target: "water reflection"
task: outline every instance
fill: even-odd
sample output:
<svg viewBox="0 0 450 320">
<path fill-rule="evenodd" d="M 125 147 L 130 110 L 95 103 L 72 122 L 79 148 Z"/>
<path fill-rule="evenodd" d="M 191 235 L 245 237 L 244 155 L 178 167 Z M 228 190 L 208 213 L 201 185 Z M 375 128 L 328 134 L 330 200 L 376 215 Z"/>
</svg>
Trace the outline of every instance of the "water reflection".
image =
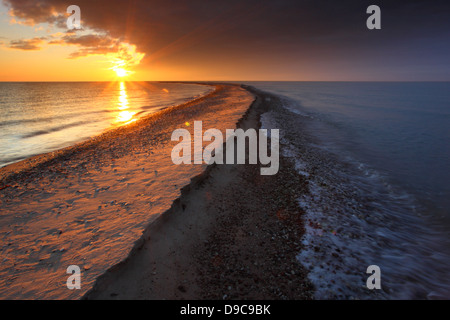
<svg viewBox="0 0 450 320">
<path fill-rule="evenodd" d="M 119 125 L 123 125 L 128 124 L 137 120 L 132 117 L 137 113 L 132 111 L 126 110 L 130 108 L 129 107 L 128 97 L 125 82 L 120 82 L 120 88 L 118 100 L 118 109 L 121 110 L 116 117 L 115 122 L 119 124 Z"/>
<path fill-rule="evenodd" d="M 119 102 L 119 110 L 129 109 L 128 101 L 128 97 L 125 84 L 124 82 L 120 82 Z"/>
</svg>

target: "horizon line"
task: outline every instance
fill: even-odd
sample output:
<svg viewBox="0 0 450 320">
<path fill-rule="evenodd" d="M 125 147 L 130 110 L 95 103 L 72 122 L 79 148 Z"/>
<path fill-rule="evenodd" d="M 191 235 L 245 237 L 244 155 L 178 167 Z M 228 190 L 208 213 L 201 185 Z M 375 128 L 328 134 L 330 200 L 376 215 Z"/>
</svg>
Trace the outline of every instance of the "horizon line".
<svg viewBox="0 0 450 320">
<path fill-rule="evenodd" d="M 0 83 L 49 83 L 53 82 L 58 83 L 65 82 L 69 83 L 78 82 L 163 82 L 182 83 L 180 82 L 189 83 L 216 83 L 239 82 L 450 82 L 450 80 L 9 80 L 0 80 Z"/>
</svg>

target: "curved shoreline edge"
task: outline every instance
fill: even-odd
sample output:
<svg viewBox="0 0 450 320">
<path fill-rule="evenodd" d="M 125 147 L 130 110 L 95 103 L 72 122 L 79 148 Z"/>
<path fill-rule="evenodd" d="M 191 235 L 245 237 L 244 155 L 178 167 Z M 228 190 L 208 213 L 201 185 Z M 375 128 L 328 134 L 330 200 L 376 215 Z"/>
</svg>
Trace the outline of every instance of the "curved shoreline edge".
<svg viewBox="0 0 450 320">
<path fill-rule="evenodd" d="M 306 190 L 305 182 L 288 159 L 281 156 L 280 163 L 281 170 L 278 175 L 261 177 L 258 165 L 208 165 L 203 172 L 192 178 L 190 183 L 181 189 L 181 194 L 166 211 L 148 226 L 127 257 L 98 277 L 93 287 L 83 296 L 82 300 L 109 299 L 195 299 L 313 299 L 313 287 L 307 278 L 307 272 L 295 257 L 301 249 L 299 241 L 304 232 L 302 213 L 297 203 L 298 194 Z M 236 124 L 237 129 L 261 128 L 260 116 L 274 107 L 272 103 L 277 97 L 248 86 L 240 85 L 256 98 Z M 288 233 L 295 237 L 285 238 Z M 228 275 L 222 272 L 226 267 Z M 218 201 L 220 210 L 216 208 Z"/>
<path fill-rule="evenodd" d="M 174 200 L 170 208 L 161 214 L 146 227 L 142 235 L 133 245 L 133 247 L 126 258 L 115 265 L 110 267 L 107 271 L 98 277 L 93 287 L 80 298 L 83 300 L 88 300 L 95 296 L 99 292 L 105 289 L 109 284 L 113 282 L 116 275 L 134 257 L 139 250 L 141 250 L 145 243 L 151 239 L 154 232 L 161 228 L 164 224 L 169 223 L 173 216 L 177 214 L 180 210 L 184 211 L 183 206 L 183 200 L 189 196 L 191 190 L 200 186 L 204 181 L 210 177 L 212 171 L 219 165 L 215 164 L 208 165 L 203 172 L 191 178 L 191 182 L 180 189 L 181 195 Z M 244 122 L 248 120 L 251 110 L 255 109 L 256 99 L 253 102 L 242 116 L 236 123 L 235 128 L 242 128 Z M 218 91 L 218 84 L 216 84 L 216 89 L 209 94 L 200 98 L 206 98 L 210 95 Z M 237 87 L 242 85 L 233 85 Z M 224 141 L 224 148 L 226 144 Z"/>
<path fill-rule="evenodd" d="M 60 149 L 42 154 L 38 154 L 22 160 L 0 167 L 0 190 L 6 186 L 10 181 L 15 179 L 17 175 L 21 175 L 26 174 L 28 170 L 35 170 L 38 166 L 43 165 L 45 166 L 48 162 L 63 160 L 75 153 L 80 152 L 88 148 L 91 148 L 102 141 L 110 139 L 114 139 L 114 135 L 119 135 L 131 130 L 139 126 L 146 121 L 153 118 L 159 118 L 171 112 L 176 109 L 195 104 L 206 99 L 215 94 L 216 94 L 219 89 L 219 85 L 211 83 L 190 83 L 192 84 L 196 84 L 214 87 L 214 89 L 206 94 L 184 103 L 178 105 L 166 107 L 156 112 L 137 119 L 138 120 L 128 125 L 117 127 L 107 128 L 99 134 L 91 137 L 88 139 Z"/>
<path fill-rule="evenodd" d="M 216 84 L 214 92 L 189 102 L 154 113 L 129 125 L 108 131 L 90 140 L 52 153 L 44 154 L 2 169 L 3 177 L 0 183 L 0 201 L 2 208 L 0 215 L 0 234 L 3 240 L 2 254 L 5 258 L 0 268 L 0 296 L 9 299 L 77 299 L 88 290 L 98 276 L 127 256 L 147 225 L 168 209 L 180 193 L 180 187 L 189 184 L 191 178 L 202 172 L 206 165 L 172 165 L 171 152 L 175 143 L 171 141 L 171 134 L 176 129 L 184 127 L 186 123 L 201 119 L 206 126 L 220 129 L 233 128 L 236 122 L 248 108 L 254 97 L 239 86 Z M 83 287 L 79 290 L 67 290 L 65 271 L 68 265 L 79 265 L 83 271 Z"/>
<path fill-rule="evenodd" d="M 295 258 L 301 247 L 300 238 L 304 231 L 301 210 L 297 204 L 298 195 L 306 191 L 305 182 L 287 159 L 280 157 L 280 170 L 276 176 L 260 176 L 260 165 L 223 165 L 173 166 L 170 157 L 172 131 L 188 121 L 203 120 L 205 128 L 260 128 L 260 115 L 277 107 L 277 97 L 243 85 L 235 84 L 207 83 L 217 88 L 209 94 L 184 104 L 168 108 L 142 118 L 133 124 L 108 131 L 87 141 L 50 153 L 38 156 L 0 169 L 0 202 L 2 206 L 0 232 L 4 239 L 3 254 L 8 258 L 0 268 L 0 296 L 10 299 L 259 299 L 311 299 L 312 285 L 306 280 L 306 271 Z M 67 290 L 65 268 L 73 263 L 82 267 L 82 290 Z"/>
</svg>

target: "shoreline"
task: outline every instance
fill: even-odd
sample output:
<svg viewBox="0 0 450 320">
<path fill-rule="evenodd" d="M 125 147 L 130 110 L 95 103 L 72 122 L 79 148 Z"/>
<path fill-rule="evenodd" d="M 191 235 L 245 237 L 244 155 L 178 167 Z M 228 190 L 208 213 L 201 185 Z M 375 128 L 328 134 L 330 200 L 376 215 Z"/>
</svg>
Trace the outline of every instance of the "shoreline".
<svg viewBox="0 0 450 320">
<path fill-rule="evenodd" d="M 239 86 L 217 84 L 216 90 L 207 95 L 181 105 L 165 109 L 138 120 L 130 125 L 111 130 L 92 139 L 64 149 L 32 158 L 0 169 L 1 184 L 0 195 L 1 212 L 0 217 L 0 235 L 2 239 L 2 265 L 0 269 L 0 281 L 4 289 L 0 296 L 9 299 L 79 299 L 101 274 L 127 257 L 147 226 L 171 206 L 180 193 L 180 187 L 188 185 L 191 178 L 203 172 L 206 165 L 186 166 L 175 166 L 170 159 L 171 149 L 176 144 L 170 141 L 171 132 L 189 122 L 202 119 L 205 125 L 223 130 L 234 127 L 255 98 Z M 75 264 L 82 268 L 82 290 L 68 290 L 66 286 L 66 267 Z"/>
<path fill-rule="evenodd" d="M 280 155 L 280 172 L 274 176 L 260 176 L 260 165 L 210 165 L 187 186 L 182 189 L 181 196 L 175 200 L 171 208 L 149 225 L 141 241 L 123 263 L 115 266 L 98 278 L 93 288 L 82 297 L 87 300 L 104 299 L 149 299 L 153 300 L 204 299 L 222 300 L 229 299 L 295 299 L 313 299 L 314 288 L 307 278 L 307 272 L 295 257 L 302 248 L 300 240 L 304 232 L 302 217 L 303 213 L 297 203 L 298 194 L 306 192 L 307 182 L 295 170 L 293 162 Z M 243 129 L 260 128 L 260 116 L 271 108 L 269 95 L 243 85 L 243 87 L 257 97 L 236 126 Z"/>
<path fill-rule="evenodd" d="M 196 84 L 215 88 L 204 95 L 191 100 L 182 104 L 165 107 L 155 112 L 139 118 L 133 123 L 127 124 L 119 127 L 113 126 L 106 128 L 100 133 L 90 137 L 88 139 L 79 141 L 74 144 L 52 151 L 34 155 L 24 159 L 9 163 L 0 167 L 0 183 L 14 173 L 19 173 L 28 169 L 30 169 L 40 164 L 54 159 L 67 153 L 76 152 L 84 147 L 88 147 L 92 144 L 98 143 L 105 139 L 114 139 L 113 136 L 119 134 L 115 131 L 133 126 L 139 126 L 141 121 L 151 118 L 155 115 L 164 112 L 169 112 L 174 108 L 181 108 L 188 104 L 193 104 L 207 98 L 218 90 L 218 85 L 203 83 L 192 83 Z M 172 82 L 175 83 L 190 83 L 188 82 Z M 165 83 L 163 82 L 158 82 L 159 83 Z"/>
</svg>

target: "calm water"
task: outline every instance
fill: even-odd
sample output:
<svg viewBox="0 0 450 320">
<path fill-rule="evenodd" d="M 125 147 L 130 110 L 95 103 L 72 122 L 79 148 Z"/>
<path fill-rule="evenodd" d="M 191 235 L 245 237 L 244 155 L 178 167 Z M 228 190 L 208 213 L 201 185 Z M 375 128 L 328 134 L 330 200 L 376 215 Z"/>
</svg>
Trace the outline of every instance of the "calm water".
<svg viewBox="0 0 450 320">
<path fill-rule="evenodd" d="M 344 153 L 369 165 L 387 176 L 393 181 L 414 194 L 433 208 L 431 213 L 450 219 L 450 83 L 309 83 L 305 82 L 295 83 L 279 83 L 258 83 L 257 87 L 286 96 L 297 102 L 287 106 L 295 111 L 314 117 L 318 121 L 315 133 L 321 137 L 321 142 L 338 152 Z"/>
<path fill-rule="evenodd" d="M 294 159 L 299 172 L 309 179 L 310 194 L 299 199 L 299 204 L 306 212 L 306 235 L 303 240 L 306 248 L 298 259 L 310 269 L 310 278 L 317 284 L 319 298 L 371 297 L 365 287 L 366 269 L 369 264 L 378 264 L 382 270 L 384 287 L 378 296 L 386 298 L 424 298 L 442 295 L 450 299 L 450 285 L 448 274 L 450 257 L 450 83 L 390 83 L 259 82 L 247 84 L 278 95 L 281 109 L 263 115 L 263 126 L 281 129 L 284 154 Z"/>
<path fill-rule="evenodd" d="M 144 115 L 151 113 L 166 107 L 183 103 L 205 94 L 210 91 L 213 87 L 191 84 L 162 83 L 142 82 L 81 82 L 65 83 L 0 83 L 0 166 L 15 162 L 34 155 L 49 152 L 82 141 L 100 133 L 106 129 L 129 123 Z"/>
</svg>

